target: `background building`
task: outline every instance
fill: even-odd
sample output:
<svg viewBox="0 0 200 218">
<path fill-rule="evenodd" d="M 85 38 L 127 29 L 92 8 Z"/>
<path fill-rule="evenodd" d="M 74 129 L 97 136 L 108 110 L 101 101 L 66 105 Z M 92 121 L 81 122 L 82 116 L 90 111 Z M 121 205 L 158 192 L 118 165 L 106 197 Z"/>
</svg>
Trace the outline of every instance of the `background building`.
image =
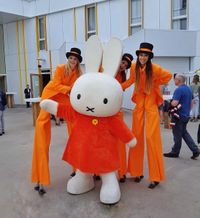
<svg viewBox="0 0 200 218">
<path fill-rule="evenodd" d="M 200 5 L 200 0 L 95 0 L 75 0 L 71 1 L 59 0 L 0 0 L 0 87 L 17 93 L 15 97 L 15 102 L 19 104 L 24 103 L 24 98 L 23 91 L 27 83 L 31 84 L 35 97 L 39 96 L 43 87 L 50 79 L 57 64 L 65 62 L 65 52 L 74 46 L 81 48 L 84 56 L 84 48 L 85 42 L 90 35 L 97 34 L 103 43 L 108 42 L 110 38 L 114 36 L 120 38 L 123 42 L 124 48 L 124 52 L 129 52 L 133 54 L 136 59 L 135 50 L 139 48 L 140 42 L 147 41 L 154 44 L 154 52 L 155 56 L 154 61 L 174 73 L 179 72 L 186 73 L 200 69 L 200 24 L 198 17 Z M 124 101 L 124 107 L 131 108 L 130 96 L 132 91 L 132 87 L 126 91 Z M 173 82 L 170 82 L 171 89 L 173 89 Z"/>
</svg>

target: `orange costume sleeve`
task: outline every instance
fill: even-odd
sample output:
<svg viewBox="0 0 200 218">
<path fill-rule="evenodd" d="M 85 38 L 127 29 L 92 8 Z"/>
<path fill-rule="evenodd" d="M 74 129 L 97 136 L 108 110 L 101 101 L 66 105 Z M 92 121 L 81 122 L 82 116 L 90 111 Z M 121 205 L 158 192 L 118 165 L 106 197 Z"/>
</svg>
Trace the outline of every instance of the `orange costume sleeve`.
<svg viewBox="0 0 200 218">
<path fill-rule="evenodd" d="M 135 67 L 136 65 L 134 61 L 131 65 L 130 71 L 130 75 L 128 79 L 124 82 L 121 84 L 123 90 L 124 90 L 129 87 L 134 83 L 135 83 Z"/>
<path fill-rule="evenodd" d="M 153 73 L 154 71 L 153 77 L 158 85 L 162 85 L 167 83 L 171 80 L 172 76 L 172 74 L 168 71 L 165 69 L 164 69 L 160 66 L 156 64 L 153 64 Z"/>
<path fill-rule="evenodd" d="M 158 65 L 157 64 L 153 64 L 153 82 L 155 83 L 154 86 L 155 92 L 157 96 L 157 104 L 158 106 L 162 104 L 163 102 L 163 97 L 160 89 L 160 85 L 166 84 L 167 83 L 171 80 L 172 76 L 172 74 L 168 71 L 162 68 Z"/>
<path fill-rule="evenodd" d="M 65 65 L 58 65 L 55 71 L 53 80 L 48 83 L 44 90 L 42 94 L 42 99 L 47 99 L 52 97 L 59 93 L 67 95 L 70 91 L 73 84 L 76 80 L 78 76 L 78 73 L 75 71 L 70 74 L 72 75 L 65 75 Z"/>
<path fill-rule="evenodd" d="M 110 126 L 110 131 L 115 137 L 120 139 L 122 142 L 127 143 L 132 140 L 135 136 L 134 135 L 127 126 L 121 118 L 119 113 L 118 116 L 114 116 L 110 122 L 109 124 Z"/>
</svg>

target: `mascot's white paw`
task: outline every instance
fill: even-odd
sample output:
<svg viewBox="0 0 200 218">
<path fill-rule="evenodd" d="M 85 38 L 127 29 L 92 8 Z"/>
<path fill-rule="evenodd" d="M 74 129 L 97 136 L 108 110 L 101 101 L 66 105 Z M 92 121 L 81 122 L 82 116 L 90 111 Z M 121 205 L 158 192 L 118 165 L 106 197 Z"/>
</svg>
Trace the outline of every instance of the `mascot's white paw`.
<svg viewBox="0 0 200 218">
<path fill-rule="evenodd" d="M 102 181 L 102 185 L 100 193 L 100 201 L 105 204 L 113 204 L 117 203 L 120 199 L 121 195 L 120 189 L 118 181 L 114 172 L 110 173 L 104 174 L 101 174 Z"/>
<path fill-rule="evenodd" d="M 42 100 L 40 103 L 40 107 L 44 110 L 54 115 L 58 114 L 57 113 L 58 102 L 57 104 L 57 102 L 50 99 L 44 99 L 46 100 Z"/>
<path fill-rule="evenodd" d="M 76 175 L 69 180 L 67 184 L 67 192 L 71 194 L 81 194 L 89 191 L 93 189 L 95 185 L 94 186 L 94 182 L 92 174 L 89 174 L 83 173 L 77 170 Z"/>
</svg>

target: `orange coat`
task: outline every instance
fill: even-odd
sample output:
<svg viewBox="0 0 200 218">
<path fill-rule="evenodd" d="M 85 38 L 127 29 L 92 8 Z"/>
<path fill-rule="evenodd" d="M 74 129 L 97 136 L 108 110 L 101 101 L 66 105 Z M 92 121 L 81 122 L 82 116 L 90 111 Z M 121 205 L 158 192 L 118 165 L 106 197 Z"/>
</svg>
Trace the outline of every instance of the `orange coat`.
<svg viewBox="0 0 200 218">
<path fill-rule="evenodd" d="M 83 172 L 89 173 L 93 173 L 98 174 L 111 172 L 116 170 L 119 168 L 120 164 L 118 149 L 116 145 L 119 139 L 126 143 L 135 137 L 118 115 L 116 115 L 109 117 L 99 117 L 89 116 L 78 113 L 69 105 L 59 105 L 57 115 L 64 118 L 68 121 L 73 121 L 74 125 L 67 144 L 66 149 L 63 156 L 63 159 L 75 167 Z"/>
<path fill-rule="evenodd" d="M 41 109 L 41 110 L 36 122 L 35 131 L 33 150 L 32 169 L 32 182 L 38 182 L 44 185 L 50 185 L 49 158 L 49 150 L 51 135 L 51 122 L 49 113 Z M 65 75 L 65 65 L 58 65 L 55 71 L 54 77 L 52 81 L 50 81 L 44 89 L 42 95 L 41 99 L 52 99 L 60 103 L 65 103 L 69 102 L 69 93 L 73 84 L 79 75 L 77 70 L 73 71 L 69 76 Z M 68 122 L 68 131 L 70 130 L 71 126 Z"/>
<path fill-rule="evenodd" d="M 152 66 L 153 75 L 152 77 L 153 83 L 153 87 L 150 93 L 147 97 L 150 96 L 150 99 L 151 97 L 153 103 L 156 103 L 157 106 L 161 105 L 163 103 L 163 99 L 162 94 L 160 90 L 160 85 L 163 85 L 169 82 L 172 77 L 172 74 L 168 71 L 162 68 L 158 65 L 153 63 Z M 132 100 L 134 103 L 138 103 L 139 102 L 138 97 L 143 91 L 144 93 L 145 82 L 146 76 L 144 70 L 145 70 L 144 68 L 141 72 L 140 77 L 141 77 L 140 82 L 141 80 L 140 85 L 141 89 L 139 93 L 137 95 L 136 90 L 133 91 Z M 135 71 L 136 63 L 132 63 L 130 71 L 130 75 L 129 79 L 122 83 L 122 86 L 123 90 L 124 90 L 130 86 L 134 83 L 135 83 L 136 78 Z"/>
<path fill-rule="evenodd" d="M 144 137 L 144 131 L 146 138 L 147 154 L 149 170 L 149 181 L 160 181 L 165 178 L 164 173 L 164 165 L 162 151 L 162 146 L 160 128 L 159 116 L 158 111 L 158 107 L 163 101 L 162 95 L 160 91 L 160 85 L 168 83 L 171 78 L 172 78 L 172 74 L 166 70 L 165 70 L 156 64 L 152 64 L 152 74 L 153 86 L 149 94 L 145 94 L 145 85 L 146 75 L 145 68 L 140 70 L 140 88 L 139 92 L 133 91 L 132 100 L 136 105 L 133 111 L 133 117 L 132 126 L 133 132 L 137 139 L 137 143 L 135 147 L 129 149 L 128 170 L 132 176 L 139 176 L 143 175 L 144 149 L 145 140 Z M 130 73 L 130 77 L 127 81 L 122 84 L 122 88 L 124 89 L 128 87 L 135 82 L 135 69 L 136 63 L 133 63 L 131 67 Z"/>
<path fill-rule="evenodd" d="M 52 97 L 58 95 L 56 94 L 61 94 L 68 95 L 71 89 L 73 84 L 76 80 L 78 77 L 78 71 L 76 70 L 69 75 L 69 76 L 64 74 L 65 72 L 65 66 L 64 64 L 62 65 L 58 65 L 55 72 L 53 80 L 48 83 L 45 87 L 41 96 L 42 100 L 45 99 L 49 99 Z"/>
</svg>

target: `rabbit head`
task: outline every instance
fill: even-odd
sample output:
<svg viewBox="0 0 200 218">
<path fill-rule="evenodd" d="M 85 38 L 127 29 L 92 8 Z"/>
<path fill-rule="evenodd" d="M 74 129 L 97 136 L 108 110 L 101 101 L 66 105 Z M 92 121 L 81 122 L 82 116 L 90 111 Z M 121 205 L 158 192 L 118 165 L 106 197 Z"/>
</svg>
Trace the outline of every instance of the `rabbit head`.
<svg viewBox="0 0 200 218">
<path fill-rule="evenodd" d="M 103 52 L 102 46 L 97 36 L 91 36 L 86 43 L 85 58 L 86 73 L 78 78 L 74 84 L 71 91 L 70 96 L 70 101 L 73 108 L 78 112 L 87 116 L 106 117 L 114 115 L 120 110 L 122 103 L 123 91 L 120 84 L 115 78 L 121 59 L 122 55 L 122 45 L 120 40 L 115 38 L 111 39 L 106 47 Z M 99 69 L 102 63 L 103 72 L 99 74 Z"/>
</svg>

